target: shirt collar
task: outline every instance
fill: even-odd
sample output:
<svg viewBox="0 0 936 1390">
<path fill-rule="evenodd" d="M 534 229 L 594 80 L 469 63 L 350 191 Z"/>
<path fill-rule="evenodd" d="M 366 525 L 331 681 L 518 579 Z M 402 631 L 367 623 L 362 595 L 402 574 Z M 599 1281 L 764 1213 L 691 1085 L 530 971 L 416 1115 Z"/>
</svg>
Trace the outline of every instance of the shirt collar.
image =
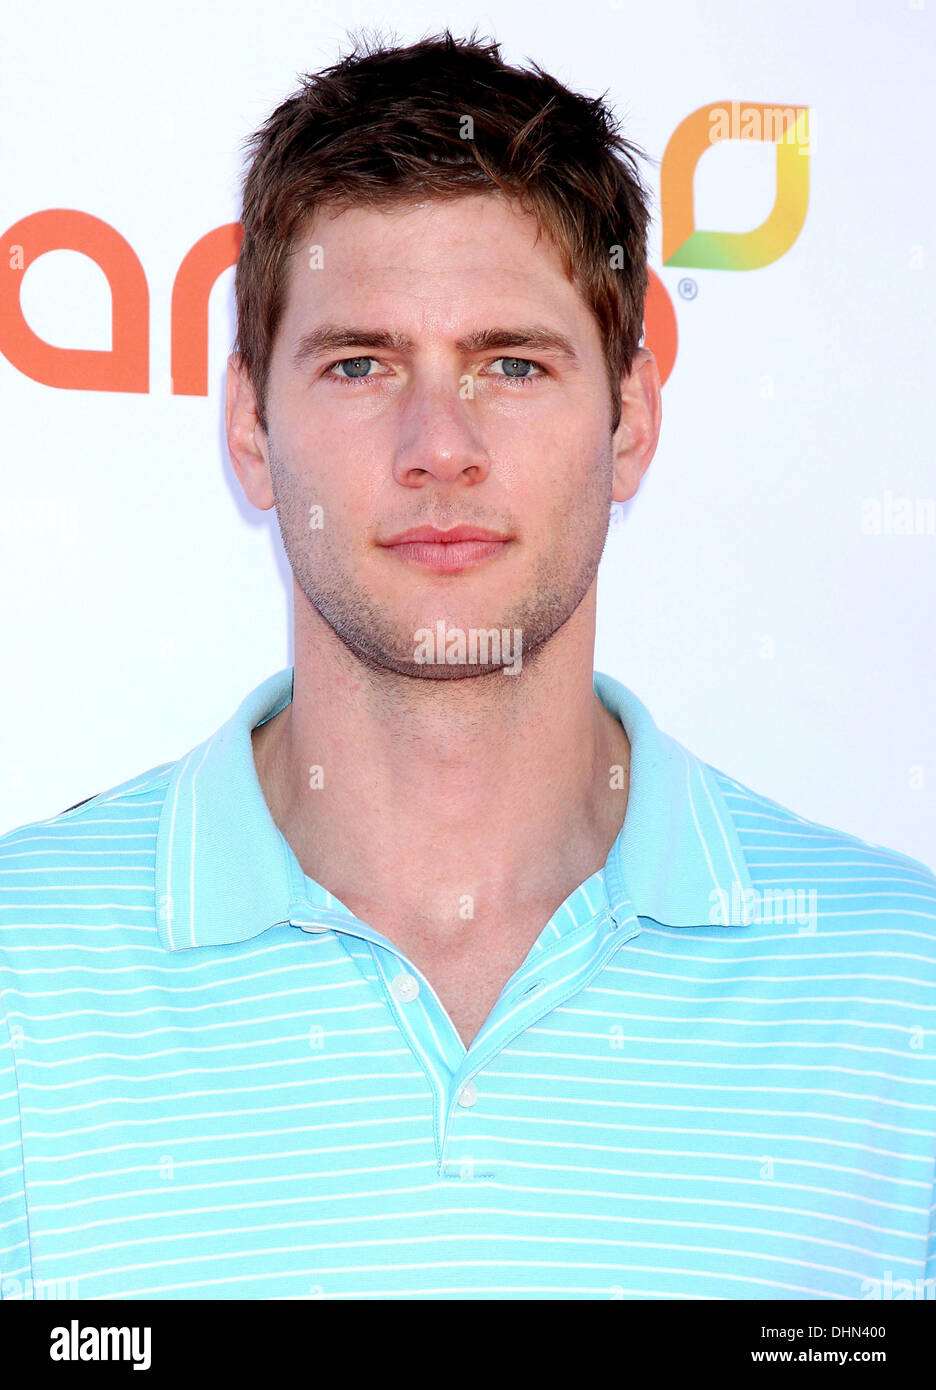
<svg viewBox="0 0 936 1390">
<path fill-rule="evenodd" d="M 714 770 L 657 726 L 646 707 L 629 689 L 608 675 L 595 671 L 594 689 L 606 707 L 620 719 L 630 743 L 629 791 L 624 824 L 612 852 L 636 914 L 670 926 L 745 925 L 754 888 L 735 826 Z"/>
<path fill-rule="evenodd" d="M 251 729 L 279 713 L 292 699 L 293 670 L 290 666 L 265 680 L 244 699 L 230 719 L 213 735 L 178 761 L 170 777 L 157 831 L 156 874 L 158 936 L 163 946 L 171 950 L 228 944 L 253 938 L 273 925 L 288 922 L 301 905 L 296 893 L 304 878 L 290 848 L 272 818 L 257 777 L 251 741 Z M 594 672 L 594 689 L 604 704 L 622 723 L 631 747 L 628 799 L 624 825 L 609 855 L 608 866 L 623 883 L 634 913 L 670 926 L 741 925 L 752 884 L 734 824 L 713 770 L 657 727 L 646 708 L 629 689 L 606 674 Z"/>
</svg>

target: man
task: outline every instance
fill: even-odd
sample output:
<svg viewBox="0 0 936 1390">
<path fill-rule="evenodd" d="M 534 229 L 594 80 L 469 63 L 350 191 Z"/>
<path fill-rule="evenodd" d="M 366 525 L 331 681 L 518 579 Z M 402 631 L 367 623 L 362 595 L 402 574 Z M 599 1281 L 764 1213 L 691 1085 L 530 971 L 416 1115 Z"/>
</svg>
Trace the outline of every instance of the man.
<svg viewBox="0 0 936 1390">
<path fill-rule="evenodd" d="M 936 879 L 922 863 L 804 820 L 703 763 L 662 732 L 627 687 L 593 669 L 597 572 L 612 503 L 633 497 L 658 443 L 661 389 L 653 355 L 641 345 L 648 205 L 632 153 L 604 110 L 540 72 L 506 67 L 496 47 L 444 36 L 405 48 L 358 53 L 304 83 L 253 138 L 237 273 L 238 343 L 228 367 L 226 418 L 231 460 L 250 502 L 276 511 L 294 578 L 295 664 L 250 693 L 223 729 L 186 755 L 2 840 L 1 1269 L 18 1287 L 72 1279 L 76 1297 L 867 1298 L 900 1281 L 936 1289 L 931 1210 L 936 1137 Z"/>
</svg>

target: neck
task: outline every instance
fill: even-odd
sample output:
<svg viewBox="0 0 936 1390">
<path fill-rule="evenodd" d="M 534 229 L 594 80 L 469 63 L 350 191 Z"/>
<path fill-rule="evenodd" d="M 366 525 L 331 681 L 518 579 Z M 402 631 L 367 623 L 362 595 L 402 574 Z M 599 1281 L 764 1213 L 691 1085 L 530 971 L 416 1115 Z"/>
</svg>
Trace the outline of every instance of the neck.
<svg viewBox="0 0 936 1390">
<path fill-rule="evenodd" d="M 384 903 L 439 928 L 464 922 L 466 897 L 475 911 L 511 909 L 546 919 L 577 885 L 602 866 L 624 819 L 630 748 L 622 726 L 594 694 L 595 586 L 570 619 L 518 674 L 489 673 L 457 680 L 418 679 L 365 666 L 345 648 L 315 611 L 297 594 L 293 700 L 252 736 L 258 777 L 271 813 L 306 872 L 367 921 L 377 921 Z M 309 786 L 312 768 L 322 768 L 321 786 Z M 611 767 L 624 769 L 612 780 Z"/>
</svg>

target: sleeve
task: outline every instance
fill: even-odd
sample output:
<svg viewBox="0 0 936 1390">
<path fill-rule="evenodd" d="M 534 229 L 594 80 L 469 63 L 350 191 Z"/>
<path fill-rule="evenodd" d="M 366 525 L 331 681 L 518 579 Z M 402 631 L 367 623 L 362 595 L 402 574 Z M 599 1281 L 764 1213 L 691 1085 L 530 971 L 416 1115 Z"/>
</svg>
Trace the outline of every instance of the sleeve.
<svg viewBox="0 0 936 1390">
<path fill-rule="evenodd" d="M 0 1299 L 21 1299 L 29 1296 L 32 1285 L 19 1096 L 14 1050 L 16 1041 L 0 1001 Z"/>
</svg>

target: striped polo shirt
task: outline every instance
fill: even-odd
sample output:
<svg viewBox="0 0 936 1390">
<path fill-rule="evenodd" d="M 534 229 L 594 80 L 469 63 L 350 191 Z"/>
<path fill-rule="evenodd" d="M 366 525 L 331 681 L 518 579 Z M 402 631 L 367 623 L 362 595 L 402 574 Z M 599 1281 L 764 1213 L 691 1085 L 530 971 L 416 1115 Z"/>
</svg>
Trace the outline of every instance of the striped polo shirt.
<svg viewBox="0 0 936 1390">
<path fill-rule="evenodd" d="M 305 874 L 270 815 L 256 775 L 249 732 L 292 700 L 290 667 L 261 683 L 220 730 L 185 756 L 0 839 L 0 1288 L 3 1298 L 536 1299 L 859 1299 L 936 1297 L 936 876 L 920 862 L 804 819 L 709 766 L 661 731 L 633 692 L 599 672 L 593 688 L 626 729 L 632 756 L 626 819 L 604 865 L 571 893 L 543 929 L 467 1051 L 427 978 L 394 944 Z"/>
</svg>

